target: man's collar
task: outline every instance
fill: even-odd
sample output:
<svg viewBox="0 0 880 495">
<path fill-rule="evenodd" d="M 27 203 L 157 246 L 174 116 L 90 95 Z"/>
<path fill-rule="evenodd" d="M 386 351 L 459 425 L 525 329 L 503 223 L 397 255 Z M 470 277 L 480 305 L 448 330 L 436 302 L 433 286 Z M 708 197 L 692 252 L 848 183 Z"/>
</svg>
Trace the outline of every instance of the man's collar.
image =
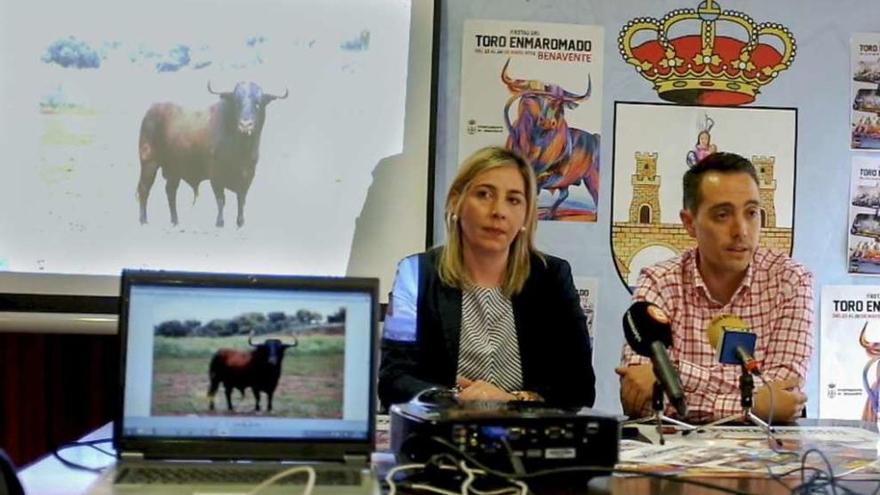
<svg viewBox="0 0 880 495">
<path fill-rule="evenodd" d="M 731 297 L 729 301 L 725 304 L 717 300 L 713 297 L 706 284 L 699 269 L 699 249 L 695 247 L 692 251 L 690 256 L 686 258 L 685 273 L 688 279 L 693 281 L 694 290 L 701 290 L 707 299 L 718 305 L 725 306 L 736 299 L 742 294 L 749 290 L 751 286 L 753 277 L 754 255 L 746 270 L 746 274 Z"/>
</svg>

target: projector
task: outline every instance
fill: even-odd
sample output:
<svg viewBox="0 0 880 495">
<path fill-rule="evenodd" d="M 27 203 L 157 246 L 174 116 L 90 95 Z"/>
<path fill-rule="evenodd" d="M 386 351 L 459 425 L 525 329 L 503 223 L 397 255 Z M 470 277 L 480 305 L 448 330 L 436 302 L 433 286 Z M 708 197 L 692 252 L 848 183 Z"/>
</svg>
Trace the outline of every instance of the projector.
<svg viewBox="0 0 880 495">
<path fill-rule="evenodd" d="M 621 426 L 617 417 L 589 409 L 563 409 L 544 406 L 535 402 L 487 403 L 474 403 L 460 404 L 448 402 L 436 404 L 413 401 L 394 405 L 390 408 L 391 428 L 391 448 L 401 458 L 416 462 L 424 462 L 433 455 L 444 453 L 455 455 L 455 451 L 467 454 L 488 467 L 509 473 L 521 463 L 522 470 L 529 473 L 546 469 L 577 466 L 586 467 L 612 468 L 618 460 Z"/>
</svg>

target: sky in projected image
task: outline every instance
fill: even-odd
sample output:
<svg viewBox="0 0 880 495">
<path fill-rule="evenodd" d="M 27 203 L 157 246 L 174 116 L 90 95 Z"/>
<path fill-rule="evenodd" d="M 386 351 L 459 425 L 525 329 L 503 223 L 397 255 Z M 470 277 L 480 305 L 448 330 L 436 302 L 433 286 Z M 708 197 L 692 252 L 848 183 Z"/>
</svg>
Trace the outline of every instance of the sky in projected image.
<svg viewBox="0 0 880 495">
<path fill-rule="evenodd" d="M 410 5 L 401 0 L 171 1 L 136 2 L 0 0 L 0 145 L 4 151 L 0 189 L 0 269 L 25 272 L 96 273 L 117 274 L 122 267 L 173 268 L 199 270 L 344 274 L 356 223 L 379 160 L 402 151 Z M 142 119 L 152 103 L 174 102 L 188 109 L 205 110 L 219 100 L 206 89 L 209 81 L 215 91 L 231 91 L 237 81 L 255 81 L 266 93 L 290 95 L 267 105 L 256 171 L 244 209 L 245 226 L 236 228 L 236 195 L 227 190 L 223 229 L 215 227 L 217 207 L 209 181 L 201 182 L 197 197 L 184 181 L 177 192 L 178 226 L 172 226 L 161 169 L 151 189 L 147 206 L 148 224 L 140 225 L 136 189 L 141 169 L 138 138 Z"/>
</svg>

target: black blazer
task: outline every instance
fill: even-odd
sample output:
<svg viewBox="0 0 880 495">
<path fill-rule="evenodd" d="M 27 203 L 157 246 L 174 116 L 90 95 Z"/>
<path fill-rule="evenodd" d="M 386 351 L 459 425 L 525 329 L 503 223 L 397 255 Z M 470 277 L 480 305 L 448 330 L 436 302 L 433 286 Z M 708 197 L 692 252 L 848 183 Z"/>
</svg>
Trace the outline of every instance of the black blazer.
<svg viewBox="0 0 880 495">
<path fill-rule="evenodd" d="M 560 258 L 544 255 L 546 262 L 533 254 L 530 260 L 530 273 L 522 291 L 511 298 L 522 367 L 523 388 L 541 394 L 549 404 L 561 406 L 592 406 L 595 399 L 595 379 L 585 317 L 580 307 L 569 264 Z M 440 250 L 436 249 L 418 255 L 419 272 L 416 332 L 414 343 L 383 338 L 378 393 L 383 406 L 407 401 L 420 391 L 433 386 L 450 387 L 455 384 L 458 361 L 462 296 L 461 290 L 443 284 L 438 277 L 436 265 Z"/>
</svg>

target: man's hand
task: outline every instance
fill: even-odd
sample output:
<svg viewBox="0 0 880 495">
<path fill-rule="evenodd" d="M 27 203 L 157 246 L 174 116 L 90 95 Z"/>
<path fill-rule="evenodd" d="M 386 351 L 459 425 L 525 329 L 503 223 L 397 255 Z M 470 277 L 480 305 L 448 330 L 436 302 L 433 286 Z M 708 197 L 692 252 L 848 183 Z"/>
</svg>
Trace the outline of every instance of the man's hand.
<svg viewBox="0 0 880 495">
<path fill-rule="evenodd" d="M 773 422 L 790 422 L 799 417 L 806 401 L 806 397 L 799 389 L 799 381 L 796 377 L 784 380 L 767 382 L 768 384 L 759 388 L 754 395 L 753 406 L 754 413 L 766 421 L 770 414 L 770 392 L 772 388 L 773 402 Z"/>
<path fill-rule="evenodd" d="M 464 377 L 458 377 L 456 381 L 458 386 L 462 389 L 458 396 L 458 401 L 501 401 L 505 402 L 515 400 L 513 395 L 500 389 L 491 383 L 481 380 L 474 381 Z"/>
<path fill-rule="evenodd" d="M 615 372 L 620 376 L 620 399 L 625 415 L 632 417 L 641 417 L 647 415 L 650 409 L 653 393 L 653 387 L 655 382 L 655 378 L 651 364 L 642 364 L 638 365 L 615 368 Z"/>
</svg>

